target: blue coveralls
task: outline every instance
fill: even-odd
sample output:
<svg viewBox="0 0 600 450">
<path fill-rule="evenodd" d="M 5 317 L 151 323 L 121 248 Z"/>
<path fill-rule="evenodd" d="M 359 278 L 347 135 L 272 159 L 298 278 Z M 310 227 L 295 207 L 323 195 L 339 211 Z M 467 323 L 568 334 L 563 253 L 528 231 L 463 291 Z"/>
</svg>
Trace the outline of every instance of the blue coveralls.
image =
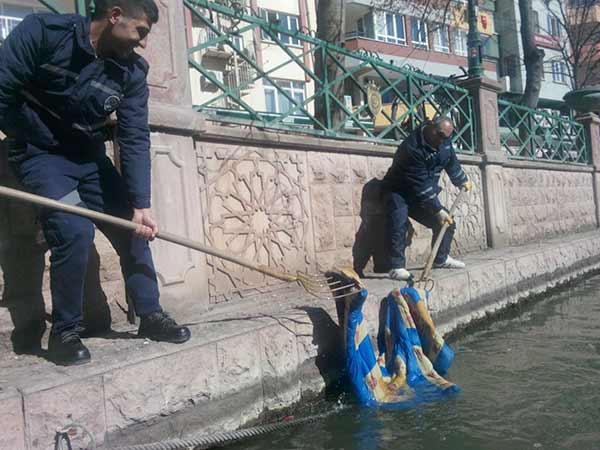
<svg viewBox="0 0 600 450">
<path fill-rule="evenodd" d="M 34 14 L 27 17 L 13 31 L 0 48 L 0 128 L 10 139 L 9 161 L 17 177 L 25 188 L 32 193 L 126 218 L 132 218 L 132 208 L 150 208 L 150 145 L 148 119 L 148 89 L 146 80 L 148 65 L 141 56 L 134 54 L 127 60 L 101 59 L 96 57 L 89 38 L 90 20 L 78 15 Z M 94 239 L 94 227 L 91 220 L 63 212 L 41 211 L 40 217 L 46 240 L 51 251 L 50 275 L 53 310 L 53 332 L 58 333 L 74 328 L 82 321 L 83 288 L 89 253 Z M 98 223 L 98 228 L 106 235 L 119 255 L 127 290 L 139 315 L 160 311 L 157 279 L 148 243 L 130 232 Z M 105 153 L 108 118 L 115 110 L 117 115 L 117 132 L 122 172 L 121 176 Z"/>
<path fill-rule="evenodd" d="M 386 174 L 383 181 L 386 216 L 386 238 L 391 268 L 404 268 L 406 263 L 405 257 L 406 237 L 409 224 L 408 217 L 433 230 L 432 244 L 436 239 L 441 227 L 435 216 L 443 207 L 438 198 L 440 192 L 439 181 L 442 170 L 446 171 L 452 183 L 456 186 L 461 186 L 468 181 L 453 149 L 450 139 L 442 143 L 437 151 L 428 145 L 423 136 L 423 126 L 410 134 L 401 144 L 395 154 L 392 165 Z M 434 262 L 439 265 L 444 262 L 449 254 L 455 228 L 453 223 L 445 234 Z"/>
</svg>

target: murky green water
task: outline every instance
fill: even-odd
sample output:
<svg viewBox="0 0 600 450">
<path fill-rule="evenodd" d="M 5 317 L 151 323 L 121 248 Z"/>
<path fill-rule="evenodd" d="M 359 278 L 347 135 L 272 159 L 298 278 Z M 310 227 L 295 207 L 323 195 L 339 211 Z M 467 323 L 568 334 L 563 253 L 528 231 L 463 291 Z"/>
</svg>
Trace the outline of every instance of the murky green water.
<svg viewBox="0 0 600 450">
<path fill-rule="evenodd" d="M 495 322 L 479 328 L 451 342 L 456 352 L 456 359 L 448 377 L 464 389 L 459 398 L 409 411 L 373 410 L 352 405 L 322 421 L 239 444 L 236 449 L 339 449 L 450 450 L 574 449 L 579 450 L 600 449 L 600 276 L 595 276 L 540 301 L 527 305 Z M 334 402 L 319 408 L 334 408 Z"/>
</svg>

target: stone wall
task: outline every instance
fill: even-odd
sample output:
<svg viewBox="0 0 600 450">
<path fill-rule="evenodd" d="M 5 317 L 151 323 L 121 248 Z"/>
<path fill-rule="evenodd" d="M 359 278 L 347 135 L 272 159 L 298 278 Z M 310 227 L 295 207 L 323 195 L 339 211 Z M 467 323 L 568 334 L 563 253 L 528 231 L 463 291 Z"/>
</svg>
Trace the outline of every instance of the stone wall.
<svg viewBox="0 0 600 450">
<path fill-rule="evenodd" d="M 504 197 L 507 204 L 507 219 L 510 230 L 510 244 L 515 245 L 548 238 L 553 236 L 591 229 L 596 227 L 596 210 L 593 185 L 593 177 L 591 171 L 569 171 L 526 168 L 508 168 L 504 169 L 505 187 L 506 191 Z"/>
<path fill-rule="evenodd" d="M 267 141 L 259 140 L 256 132 L 247 132 L 225 141 L 225 133 L 213 128 L 209 137 L 196 141 L 196 149 L 203 225 L 207 244 L 251 261 L 290 272 L 325 271 L 337 266 L 353 265 L 352 250 L 360 223 L 363 188 L 370 180 L 383 178 L 392 160 L 393 149 L 382 147 L 371 148 L 368 153 L 359 150 L 342 152 L 320 147 L 317 139 L 304 138 L 304 151 L 297 144 L 299 139 L 291 137 L 278 142 L 273 134 L 267 135 Z M 210 302 L 211 306 L 269 290 L 281 284 L 276 280 L 217 258 L 207 257 Z M 472 164 L 476 159 L 465 158 L 464 167 L 475 187 L 457 211 L 458 230 L 454 245 L 454 253 L 462 254 L 487 248 L 480 168 Z M 430 249 L 431 231 L 414 222 L 415 236 L 407 252 L 409 265 L 423 263 Z M 458 192 L 444 175 L 442 201 L 449 206 Z M 379 224 L 383 223 L 382 207 L 370 205 L 375 210 Z M 381 235 L 381 228 L 370 231 Z"/>
</svg>

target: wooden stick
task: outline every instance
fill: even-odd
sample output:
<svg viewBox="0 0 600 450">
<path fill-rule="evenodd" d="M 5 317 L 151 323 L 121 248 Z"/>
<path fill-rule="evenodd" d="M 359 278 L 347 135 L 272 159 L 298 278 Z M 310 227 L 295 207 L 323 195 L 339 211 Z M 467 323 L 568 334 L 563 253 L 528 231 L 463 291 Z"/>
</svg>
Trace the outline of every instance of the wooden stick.
<svg viewBox="0 0 600 450">
<path fill-rule="evenodd" d="M 440 231 L 429 256 L 424 270 L 418 282 L 422 282 L 428 279 L 431 272 L 434 261 L 444 236 L 450 225 L 451 224 L 445 223 L 442 227 Z M 456 198 L 449 211 L 450 216 L 453 217 L 454 213 L 462 198 L 467 191 L 461 188 L 459 193 Z"/>
<path fill-rule="evenodd" d="M 107 223 L 133 232 L 137 229 L 138 224 L 128 220 L 80 207 L 66 204 L 58 201 L 3 186 L 0 186 L 0 196 L 46 208 L 74 214 L 96 221 Z M 192 240 L 166 232 L 160 231 L 155 237 L 164 240 L 214 256 L 284 281 L 297 281 L 297 276 L 291 274 L 280 272 L 270 268 L 229 254 L 222 251 Z"/>
</svg>

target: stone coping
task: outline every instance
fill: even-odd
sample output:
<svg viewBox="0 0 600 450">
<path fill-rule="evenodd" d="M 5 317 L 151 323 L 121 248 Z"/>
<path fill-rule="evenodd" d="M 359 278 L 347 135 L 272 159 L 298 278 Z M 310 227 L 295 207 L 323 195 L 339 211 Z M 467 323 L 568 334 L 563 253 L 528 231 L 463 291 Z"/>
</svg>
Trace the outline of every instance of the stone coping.
<svg viewBox="0 0 600 450">
<path fill-rule="evenodd" d="M 52 449 L 55 429 L 72 421 L 83 424 L 101 441 L 110 446 L 141 443 L 200 432 L 236 429 L 266 411 L 288 406 L 323 389 L 326 379 L 336 378 L 342 363 L 342 342 L 334 304 L 312 298 L 293 285 L 274 292 L 228 306 L 205 316 L 197 323 L 189 324 L 193 332 L 193 340 L 179 346 L 134 339 L 135 328 L 125 327 L 105 337 L 86 340 L 94 358 L 92 364 L 69 368 L 57 367 L 39 357 L 15 355 L 5 351 L 0 360 L 0 448 L 23 450 Z M 533 293 L 537 293 L 600 266 L 600 230 L 596 230 L 523 246 L 470 254 L 465 259 L 469 268 L 458 271 L 433 271 L 436 286 L 429 304 L 440 330 L 448 332 Z M 376 333 L 379 300 L 398 284 L 374 274 L 365 280 L 370 296 L 364 310 L 371 332 Z"/>
<path fill-rule="evenodd" d="M 508 168 L 531 169 L 556 171 L 571 172 L 581 172 L 590 173 L 594 172 L 594 167 L 590 165 L 583 165 L 571 164 L 557 163 L 538 161 L 532 161 L 508 159 L 508 160 L 500 165 Z"/>
<path fill-rule="evenodd" d="M 252 127 L 242 128 L 238 125 L 230 126 L 223 124 L 218 126 L 207 122 L 206 132 L 197 136 L 197 140 L 238 145 L 242 144 L 250 146 L 267 146 L 279 149 L 338 153 L 371 156 L 393 157 L 396 150 L 396 146 L 378 144 L 366 142 L 328 138 L 323 138 L 306 135 L 265 130 Z M 481 164 L 482 156 L 478 154 L 473 155 L 458 153 L 459 160 L 468 164 Z"/>
</svg>

